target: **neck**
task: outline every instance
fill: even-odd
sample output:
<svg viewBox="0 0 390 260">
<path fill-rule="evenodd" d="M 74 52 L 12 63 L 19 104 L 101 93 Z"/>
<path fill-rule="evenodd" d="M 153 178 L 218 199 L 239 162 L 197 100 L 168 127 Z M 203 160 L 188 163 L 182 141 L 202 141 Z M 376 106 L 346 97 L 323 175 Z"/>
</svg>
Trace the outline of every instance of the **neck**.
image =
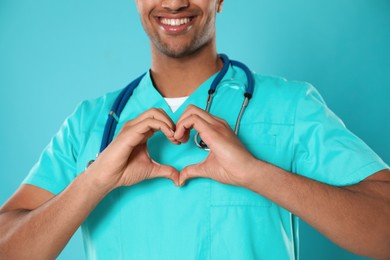
<svg viewBox="0 0 390 260">
<path fill-rule="evenodd" d="M 155 86 L 162 96 L 167 97 L 182 97 L 191 95 L 201 84 L 221 69 L 222 63 L 218 58 L 215 48 L 210 49 L 201 50 L 189 56 L 181 58 L 174 58 L 168 57 L 157 51 L 152 51 L 152 60 L 151 75 Z"/>
</svg>

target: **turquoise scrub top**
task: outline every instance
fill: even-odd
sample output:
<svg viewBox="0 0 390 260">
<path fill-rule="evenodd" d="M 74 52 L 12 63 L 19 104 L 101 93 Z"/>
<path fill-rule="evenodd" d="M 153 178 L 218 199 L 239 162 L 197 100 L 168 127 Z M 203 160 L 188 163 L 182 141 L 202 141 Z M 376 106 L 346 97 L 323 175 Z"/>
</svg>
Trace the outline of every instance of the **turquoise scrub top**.
<svg viewBox="0 0 390 260">
<path fill-rule="evenodd" d="M 200 178 L 191 180 L 182 188 L 175 187 L 170 180 L 163 178 L 144 181 L 131 187 L 121 187 L 111 192 L 91 213 L 82 225 L 82 230 L 87 259 L 225 259 L 298 259 L 298 220 L 294 215 L 266 198 L 244 188 L 221 184 L 210 179 Z M 308 83 L 287 81 L 281 78 L 255 75 L 255 91 L 241 122 L 239 137 L 248 150 L 258 158 L 269 162 L 290 172 L 333 185 L 341 186 L 354 184 L 374 173 L 388 167 L 364 142 L 347 130 L 341 120 L 328 109 L 318 92 Z M 67 120 L 43 152 L 38 162 L 23 183 L 36 185 L 57 195 L 79 174 L 83 172 L 88 162 L 95 157 L 99 149 L 108 113 L 119 91 L 95 99 L 83 102 Z M 208 89 L 215 75 L 202 84 L 174 114 L 164 99 L 153 86 L 150 74 L 146 74 L 130 99 L 120 117 L 117 133 L 127 120 L 131 120 L 152 107 L 162 108 L 176 122 L 189 103 L 205 109 Z M 211 109 L 211 113 L 226 120 L 233 129 L 243 100 L 245 75 L 239 68 L 231 67 L 218 88 Z M 178 146 L 172 144 L 158 131 L 148 142 L 150 156 L 158 162 L 171 165 L 180 170 L 186 166 L 202 161 L 209 153 L 196 147 L 191 138 L 188 143 Z"/>
</svg>

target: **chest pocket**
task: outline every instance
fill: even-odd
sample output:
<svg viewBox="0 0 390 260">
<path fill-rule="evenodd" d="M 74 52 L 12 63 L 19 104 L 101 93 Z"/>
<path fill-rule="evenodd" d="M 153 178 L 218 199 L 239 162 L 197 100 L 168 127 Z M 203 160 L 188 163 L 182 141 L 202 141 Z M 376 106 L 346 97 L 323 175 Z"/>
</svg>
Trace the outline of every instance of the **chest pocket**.
<svg viewBox="0 0 390 260">
<path fill-rule="evenodd" d="M 271 125 L 260 123 L 255 123 L 251 124 L 241 124 L 239 132 L 239 138 L 246 148 L 257 158 L 268 162 L 273 163 L 275 158 L 277 139 L 277 134 L 273 130 Z M 223 184 L 212 181 L 211 186 L 211 206 L 244 206 L 265 207 L 269 207 L 273 204 L 268 199 L 256 193 L 245 188 Z"/>
</svg>

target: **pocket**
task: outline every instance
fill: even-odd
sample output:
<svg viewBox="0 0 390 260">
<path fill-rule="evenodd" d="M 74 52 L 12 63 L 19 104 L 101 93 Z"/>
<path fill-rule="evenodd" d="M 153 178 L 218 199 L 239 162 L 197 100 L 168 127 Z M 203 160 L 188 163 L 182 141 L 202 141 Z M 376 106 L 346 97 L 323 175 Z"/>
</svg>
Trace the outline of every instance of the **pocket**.
<svg viewBox="0 0 390 260">
<path fill-rule="evenodd" d="M 279 127 L 275 127 L 273 124 L 261 123 L 255 123 L 251 124 L 247 124 L 243 125 L 239 130 L 239 138 L 246 148 L 250 152 L 257 158 L 267 162 L 272 163 L 274 158 L 277 144 L 277 135 L 279 131 Z"/>
<path fill-rule="evenodd" d="M 280 227 L 274 224 L 275 222 L 271 219 L 272 215 L 269 208 L 253 207 L 212 207 L 210 213 L 211 239 L 211 259 L 243 259 L 247 260 L 264 259 L 289 259 L 287 258 L 277 258 L 271 257 L 269 253 L 272 248 L 274 242 L 278 245 L 280 250 L 281 241 L 275 241 L 273 237 L 278 229 L 274 227 Z"/>
</svg>

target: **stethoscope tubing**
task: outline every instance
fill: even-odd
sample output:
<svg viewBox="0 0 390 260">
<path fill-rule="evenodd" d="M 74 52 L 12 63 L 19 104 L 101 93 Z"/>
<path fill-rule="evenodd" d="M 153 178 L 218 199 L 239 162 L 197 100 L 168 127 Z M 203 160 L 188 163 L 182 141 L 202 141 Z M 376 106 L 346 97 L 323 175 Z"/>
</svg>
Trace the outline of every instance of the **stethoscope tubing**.
<svg viewBox="0 0 390 260">
<path fill-rule="evenodd" d="M 110 111 L 105 127 L 103 135 L 100 149 L 99 154 L 110 144 L 114 137 L 116 127 L 119 121 L 119 117 L 129 99 L 140 82 L 146 73 L 144 73 L 132 82 L 125 88 L 121 92 L 116 99 Z"/>
<path fill-rule="evenodd" d="M 237 61 L 231 60 L 224 54 L 219 54 L 219 56 L 222 60 L 224 65 L 213 81 L 210 87 L 208 94 L 206 109 L 209 113 L 213 97 L 217 87 L 223 78 L 226 74 L 228 70 L 230 65 L 238 67 L 242 69 L 246 75 L 247 79 L 247 83 L 246 90 L 244 95 L 245 99 L 242 106 L 236 122 L 235 133 L 238 134 L 238 130 L 242 115 L 249 102 L 249 100 L 252 96 L 254 91 L 254 78 L 252 73 L 246 65 L 242 63 Z M 109 113 L 107 121 L 105 127 L 103 135 L 99 153 L 100 153 L 110 144 L 114 137 L 116 128 L 119 121 L 120 115 L 134 91 L 146 73 L 144 73 L 129 84 L 122 90 L 116 99 Z M 206 144 L 202 141 L 198 142 L 198 138 L 199 134 L 197 133 L 195 136 L 195 142 L 197 146 L 203 149 L 208 148 Z"/>
</svg>

